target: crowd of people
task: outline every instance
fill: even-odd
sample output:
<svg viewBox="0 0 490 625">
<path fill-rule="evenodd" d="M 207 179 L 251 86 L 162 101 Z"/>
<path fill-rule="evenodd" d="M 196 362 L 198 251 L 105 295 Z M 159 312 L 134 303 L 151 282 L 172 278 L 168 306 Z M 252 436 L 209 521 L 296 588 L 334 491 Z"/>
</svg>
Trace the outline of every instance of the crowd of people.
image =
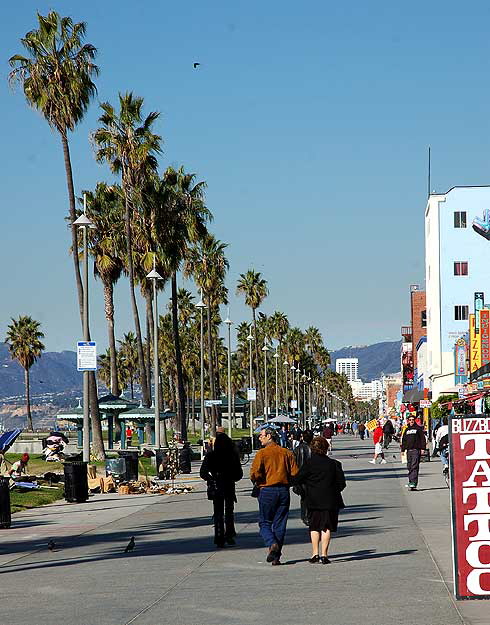
<svg viewBox="0 0 490 625">
<path fill-rule="evenodd" d="M 258 521 L 260 533 L 267 549 L 266 560 L 274 566 L 280 565 L 290 506 L 290 488 L 300 499 L 301 519 L 308 528 L 312 551 L 310 563 L 329 564 L 328 552 L 332 533 L 337 531 L 339 512 L 344 506 L 342 495 L 346 482 L 341 463 L 331 456 L 334 437 L 342 432 L 364 440 L 371 430 L 374 454 L 370 464 L 386 464 L 385 451 L 394 441 L 399 447 L 402 461 L 406 462 L 408 478 L 407 488 L 417 490 L 421 457 L 427 448 L 428 440 L 421 423 L 412 413 L 404 420 L 379 419 L 368 422 L 358 421 L 339 423 L 330 420 L 313 430 L 303 430 L 296 424 L 289 430 L 286 425 L 280 429 L 264 426 L 258 437 L 261 447 L 254 457 L 250 472 L 252 495 L 258 498 Z M 235 544 L 234 507 L 236 501 L 235 484 L 244 476 L 237 450 L 232 440 L 222 431 L 217 433 L 212 450 L 208 452 L 202 463 L 200 475 L 208 483 L 208 496 L 213 502 L 215 536 L 214 541 L 218 548 Z M 448 425 L 446 417 L 439 422 L 433 433 L 434 450 L 439 452 L 443 466 L 447 466 Z"/>
</svg>

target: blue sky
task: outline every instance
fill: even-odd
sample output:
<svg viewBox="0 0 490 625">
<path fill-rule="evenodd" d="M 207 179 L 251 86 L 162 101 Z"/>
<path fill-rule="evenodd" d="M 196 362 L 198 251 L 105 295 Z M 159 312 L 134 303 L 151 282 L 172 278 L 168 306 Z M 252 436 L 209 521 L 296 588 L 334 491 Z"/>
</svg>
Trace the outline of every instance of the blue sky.
<svg viewBox="0 0 490 625">
<path fill-rule="evenodd" d="M 217 237 L 229 243 L 231 316 L 235 322 L 250 316 L 234 290 L 239 274 L 252 267 L 262 272 L 271 287 L 263 311 L 283 310 L 295 326 L 318 325 L 329 348 L 399 338 L 399 327 L 409 320 L 409 284 L 424 282 L 423 217 L 427 187 L 427 145 L 432 145 L 433 167 L 432 188 L 443 191 L 456 184 L 487 184 L 489 180 L 490 45 L 488 35 L 490 7 L 487 2 L 382 2 L 278 1 L 136 2 L 111 0 L 103 2 L 36 2 L 41 14 L 52 8 L 87 24 L 87 39 L 99 49 L 98 95 L 85 119 L 70 138 L 76 190 L 94 187 L 98 180 L 113 180 L 107 168 L 96 164 L 87 135 L 97 127 L 98 101 L 115 101 L 118 91 L 130 90 L 145 98 L 147 110 L 162 111 L 157 130 L 165 138 L 161 167 L 183 165 L 208 183 L 207 202 L 215 217 L 212 228 Z M 28 313 L 42 322 L 48 350 L 73 349 L 80 335 L 71 261 L 68 256 L 69 237 L 64 220 L 68 204 L 60 140 L 37 113 L 28 108 L 20 91 L 12 92 L 7 83 L 8 57 L 22 50 L 18 39 L 35 25 L 35 3 L 19 0 L 3 8 L 0 29 L 0 114 L 2 137 L 0 194 L 2 211 L 0 337 L 4 337 L 10 317 Z M 100 284 L 94 283 L 91 290 L 92 334 L 104 348 L 107 342 Z M 132 328 L 126 281 L 116 287 L 118 337 Z"/>
</svg>

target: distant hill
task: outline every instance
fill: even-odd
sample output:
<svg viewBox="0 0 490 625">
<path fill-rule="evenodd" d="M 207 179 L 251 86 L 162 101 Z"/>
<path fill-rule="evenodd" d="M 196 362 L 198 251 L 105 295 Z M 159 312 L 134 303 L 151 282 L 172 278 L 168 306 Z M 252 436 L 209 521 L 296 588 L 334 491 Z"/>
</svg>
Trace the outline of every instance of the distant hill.
<svg viewBox="0 0 490 625">
<path fill-rule="evenodd" d="M 330 353 L 331 359 L 331 366 L 335 371 L 335 359 L 340 358 L 355 357 L 359 359 L 359 376 L 363 381 L 368 382 L 381 377 L 381 374 L 395 373 L 400 371 L 400 355 L 401 341 L 393 341 L 391 342 L 382 342 L 367 346 L 349 346 Z"/>
<path fill-rule="evenodd" d="M 76 364 L 76 352 L 69 351 L 61 352 L 45 352 L 41 357 L 32 367 L 30 371 L 31 389 L 31 395 L 43 395 L 47 393 L 64 393 L 72 391 L 82 391 L 82 374 L 77 371 Z M 0 398 L 19 396 L 24 394 L 24 371 L 18 363 L 12 360 L 6 345 L 2 343 L 0 347 Z"/>
</svg>

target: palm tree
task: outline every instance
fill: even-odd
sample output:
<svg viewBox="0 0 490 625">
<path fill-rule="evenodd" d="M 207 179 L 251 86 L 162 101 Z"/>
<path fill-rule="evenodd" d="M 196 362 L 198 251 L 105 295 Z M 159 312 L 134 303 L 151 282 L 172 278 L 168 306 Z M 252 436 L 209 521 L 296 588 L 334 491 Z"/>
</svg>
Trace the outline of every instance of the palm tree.
<svg viewBox="0 0 490 625">
<path fill-rule="evenodd" d="M 24 369 L 28 429 L 32 431 L 33 426 L 30 403 L 30 389 L 29 370 L 34 363 L 41 355 L 45 347 L 41 340 L 45 336 L 40 329 L 40 323 L 34 320 L 29 316 L 20 316 L 17 320 L 12 318 L 12 322 L 8 327 L 5 341 L 8 345 L 10 353 L 13 359 L 17 360 Z"/>
<path fill-rule="evenodd" d="M 82 22 L 74 23 L 71 17 L 61 17 L 55 10 L 44 16 L 37 14 L 39 27 L 30 31 L 21 40 L 27 55 L 16 54 L 8 60 L 12 69 L 9 75 L 10 84 L 21 83 L 27 102 L 31 107 L 40 111 L 50 126 L 60 134 L 62 144 L 69 202 L 69 216 L 72 240 L 71 245 L 72 251 L 78 249 L 77 238 L 75 194 L 68 136 L 83 118 L 97 89 L 92 79 L 98 75 L 98 68 L 94 62 L 98 50 L 91 44 L 83 42 L 86 32 L 86 24 Z M 93 450 L 95 455 L 101 459 L 105 456 L 98 405 L 95 373 L 89 372 L 90 405 L 93 436 Z M 74 268 L 81 322 L 83 328 L 83 288 L 80 271 L 78 254 L 73 254 Z"/>
<path fill-rule="evenodd" d="M 119 280 L 123 270 L 123 262 L 119 255 L 124 237 L 124 218 L 121 189 L 117 185 L 109 186 L 104 183 L 98 183 L 94 192 L 86 192 L 87 206 L 87 215 L 96 227 L 89 230 L 89 250 L 94 259 L 94 273 L 96 277 L 100 277 L 103 283 L 105 315 L 108 329 L 110 376 L 107 386 L 113 395 L 119 396 L 120 389 L 117 365 L 117 354 L 114 327 L 114 307 L 113 292 L 115 283 Z"/>
<path fill-rule="evenodd" d="M 133 332 L 128 332 L 123 337 L 123 339 L 118 341 L 120 348 L 118 352 L 120 359 L 118 370 L 120 370 L 122 379 L 127 380 L 127 384 L 124 385 L 124 389 L 129 383 L 131 394 L 131 399 L 134 399 L 134 384 L 138 379 L 138 373 L 139 369 L 138 364 L 138 351 L 136 338 Z"/>
<path fill-rule="evenodd" d="M 227 299 L 227 292 L 224 281 L 229 264 L 225 254 L 226 244 L 218 240 L 214 236 L 207 234 L 189 251 L 184 266 L 184 274 L 188 277 L 192 276 L 198 287 L 202 289 L 207 307 L 206 312 L 208 358 L 208 371 L 211 397 L 216 398 L 216 386 L 213 344 L 213 329 L 212 318 L 220 303 L 225 303 Z M 213 406 L 211 428 L 213 436 L 216 430 L 217 413 Z"/>
<path fill-rule="evenodd" d="M 256 309 L 259 307 L 268 294 L 268 289 L 266 280 L 261 277 L 261 273 L 251 269 L 244 274 L 240 274 L 239 280 L 237 286 L 237 294 L 243 294 L 245 298 L 245 304 L 252 309 L 252 318 L 254 327 L 255 349 L 256 360 L 255 365 L 256 376 L 259 399 L 262 406 L 264 406 L 264 401 L 259 373 L 260 369 L 259 349 L 257 331 Z"/>
<path fill-rule="evenodd" d="M 284 355 L 283 352 L 283 342 L 290 326 L 287 316 L 283 312 L 277 311 L 270 316 L 269 321 L 270 337 L 278 341 L 279 345 L 280 360 L 279 363 L 279 379 L 280 388 L 282 388 L 285 406 L 288 400 L 286 399 L 285 387 L 283 379 L 283 371 L 282 360 Z"/>
<path fill-rule="evenodd" d="M 155 155 L 161 151 L 160 145 L 161 137 L 152 132 L 152 127 L 160 113 L 152 112 L 144 119 L 142 114 L 143 98 L 134 97 L 132 93 L 119 94 L 119 113 L 108 101 L 101 104 L 103 113 L 99 119 L 102 126 L 93 133 L 93 140 L 97 147 L 96 158 L 98 162 L 107 162 L 113 173 L 121 173 L 125 204 L 126 261 L 129 278 L 130 296 L 136 334 L 140 377 L 144 405 L 148 407 L 151 403 L 148 378 L 145 366 L 141 328 L 134 288 L 135 280 L 133 257 L 132 231 L 138 208 L 142 203 L 140 191 L 145 181 L 156 171 L 157 163 Z"/>
</svg>

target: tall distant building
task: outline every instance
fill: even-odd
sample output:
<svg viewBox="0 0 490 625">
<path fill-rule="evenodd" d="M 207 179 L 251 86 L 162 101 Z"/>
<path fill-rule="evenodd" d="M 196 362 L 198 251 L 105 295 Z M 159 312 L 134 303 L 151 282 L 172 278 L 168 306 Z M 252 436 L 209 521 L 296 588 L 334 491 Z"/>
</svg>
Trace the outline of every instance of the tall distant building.
<svg viewBox="0 0 490 625">
<path fill-rule="evenodd" d="M 429 195 L 425 216 L 426 287 L 427 318 L 427 374 L 433 402 L 442 393 L 457 391 L 455 376 L 455 342 L 468 333 L 470 313 L 474 311 L 475 293 L 484 291 L 485 305 L 489 302 L 490 266 L 490 186 L 476 187 L 454 187 L 446 193 Z"/>
<path fill-rule="evenodd" d="M 340 374 L 345 374 L 349 382 L 351 382 L 359 379 L 358 376 L 358 358 L 340 358 L 336 360 L 336 372 Z"/>
</svg>

